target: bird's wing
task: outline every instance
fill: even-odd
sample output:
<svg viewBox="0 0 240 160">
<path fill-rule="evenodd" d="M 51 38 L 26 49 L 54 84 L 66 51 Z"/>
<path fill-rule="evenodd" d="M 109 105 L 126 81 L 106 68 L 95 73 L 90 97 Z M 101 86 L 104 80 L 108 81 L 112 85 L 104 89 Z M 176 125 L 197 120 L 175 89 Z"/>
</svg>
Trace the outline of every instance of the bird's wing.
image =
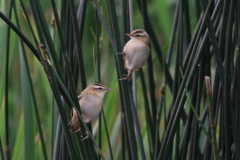
<svg viewBox="0 0 240 160">
<path fill-rule="evenodd" d="M 129 70 L 128 69 L 126 65 L 126 53 L 123 49 L 122 53 L 123 57 L 124 65 L 125 70 Z"/>
<path fill-rule="evenodd" d="M 126 55 L 124 53 L 123 57 L 124 65 L 125 70 L 129 70 L 128 69 L 126 65 Z"/>
<path fill-rule="evenodd" d="M 68 125 L 71 132 L 72 133 L 78 132 L 80 129 L 79 121 L 77 115 L 77 113 L 74 107 L 72 107 L 71 112 L 72 119 L 71 120 L 69 124 Z"/>
<path fill-rule="evenodd" d="M 71 133 L 74 133 L 80 130 L 79 120 L 78 119 L 77 113 L 74 107 L 72 107 L 71 112 L 71 116 L 72 118 L 69 124 L 68 123 Z M 80 101 L 80 100 L 86 93 L 84 91 L 78 96 L 78 100 Z M 84 115 L 83 112 L 82 114 Z"/>
</svg>

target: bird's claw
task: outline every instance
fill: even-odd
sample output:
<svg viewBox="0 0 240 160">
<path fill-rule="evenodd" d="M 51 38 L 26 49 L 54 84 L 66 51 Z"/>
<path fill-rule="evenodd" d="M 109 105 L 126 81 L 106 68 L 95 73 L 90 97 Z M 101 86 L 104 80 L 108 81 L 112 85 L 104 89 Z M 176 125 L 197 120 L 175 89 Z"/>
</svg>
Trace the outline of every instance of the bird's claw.
<svg viewBox="0 0 240 160">
<path fill-rule="evenodd" d="M 118 80 L 121 80 L 119 81 L 126 80 L 130 81 L 131 80 L 131 76 L 127 76 Z"/>
<path fill-rule="evenodd" d="M 117 55 L 125 55 L 125 54 L 124 50 L 123 52 L 118 52 Z"/>
<path fill-rule="evenodd" d="M 84 141 L 86 139 L 90 138 L 89 137 L 88 131 L 86 129 L 86 136 L 81 140 Z M 82 135 L 81 137 L 83 137 Z"/>
<path fill-rule="evenodd" d="M 85 138 L 82 139 L 83 142 L 84 140 L 89 138 L 89 137 L 88 133 L 85 137 Z"/>
<path fill-rule="evenodd" d="M 80 115 L 80 116 L 83 120 L 83 115 L 81 114 Z"/>
<path fill-rule="evenodd" d="M 119 81 L 126 80 L 128 79 L 128 77 L 125 77 L 118 80 L 121 80 Z"/>
</svg>

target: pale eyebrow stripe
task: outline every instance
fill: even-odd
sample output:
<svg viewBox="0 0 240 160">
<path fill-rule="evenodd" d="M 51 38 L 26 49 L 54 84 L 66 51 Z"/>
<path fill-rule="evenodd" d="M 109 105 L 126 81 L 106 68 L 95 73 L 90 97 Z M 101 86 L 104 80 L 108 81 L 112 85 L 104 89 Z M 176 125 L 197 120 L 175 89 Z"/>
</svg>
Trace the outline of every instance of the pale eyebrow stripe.
<svg viewBox="0 0 240 160">
<path fill-rule="evenodd" d="M 143 33 L 143 30 L 137 30 L 133 32 L 132 33 L 132 34 Z"/>
<path fill-rule="evenodd" d="M 102 87 L 106 87 L 104 85 L 97 83 L 96 83 L 92 85 L 94 86 L 92 87 L 97 87 L 101 86 Z"/>
</svg>

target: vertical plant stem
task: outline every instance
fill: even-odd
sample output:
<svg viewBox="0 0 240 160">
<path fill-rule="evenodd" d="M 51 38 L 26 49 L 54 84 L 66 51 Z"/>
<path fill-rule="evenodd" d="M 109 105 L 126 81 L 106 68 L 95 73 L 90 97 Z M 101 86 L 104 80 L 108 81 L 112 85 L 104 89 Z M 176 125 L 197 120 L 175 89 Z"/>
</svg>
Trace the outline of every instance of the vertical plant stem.
<svg viewBox="0 0 240 160">
<path fill-rule="evenodd" d="M 176 145 L 175 150 L 175 158 L 177 159 L 179 156 L 179 151 L 180 137 L 180 124 L 177 129 L 176 135 L 175 138 L 176 136 L 175 147 Z M 180 123 L 180 122 L 179 121 L 179 123 Z"/>
<path fill-rule="evenodd" d="M 189 2 L 186 0 L 182 1 L 184 2 L 184 7 L 185 5 L 184 10 L 184 15 L 185 23 L 186 33 L 186 37 L 187 45 L 189 45 L 191 38 L 191 27 L 190 23 L 191 19 L 190 21 L 189 8 Z"/>
<path fill-rule="evenodd" d="M 221 100 L 219 100 L 221 104 L 221 109 L 220 124 L 220 136 L 219 140 L 220 139 L 219 141 L 220 145 L 219 149 L 220 149 L 222 153 L 222 157 L 226 158 L 225 157 L 226 152 L 225 149 L 225 145 L 224 130 L 224 119 L 225 121 L 224 116 L 224 103 L 222 98 Z"/>
<path fill-rule="evenodd" d="M 50 34 L 45 18 L 39 1 L 37 0 L 29 0 L 30 4 L 31 4 L 31 8 L 33 12 L 35 15 L 35 21 L 37 16 L 38 17 L 37 21 L 39 26 L 37 27 L 41 28 L 41 30 L 43 33 L 44 37 L 41 38 L 44 38 L 48 45 L 47 45 L 51 54 L 52 60 L 54 63 L 54 65 L 59 76 L 60 76 L 61 80 L 63 80 L 63 75 L 61 71 L 59 60 L 57 56 L 56 50 L 55 50 L 53 42 L 51 37 Z M 42 40 L 41 42 L 43 43 Z"/>
<path fill-rule="evenodd" d="M 156 144 L 157 141 L 158 143 L 158 137 L 156 142 L 155 139 L 157 139 L 153 136 L 155 136 L 154 133 L 154 129 L 153 125 L 152 120 L 150 109 L 149 102 L 147 94 L 147 90 L 146 86 L 143 72 L 142 67 L 139 71 L 140 78 L 141 82 L 142 90 L 144 102 L 145 115 L 147 124 L 147 127 L 149 140 L 148 140 L 150 145 L 149 145 L 152 151 L 153 150 L 154 152 L 154 148 Z M 150 156 L 153 157 L 154 157 L 154 153 L 153 155 Z"/>
<path fill-rule="evenodd" d="M 201 10 L 200 6 L 199 8 L 200 4 L 199 0 L 195 0 L 195 8 L 196 14 L 196 18 L 199 19 L 201 11 Z"/>
<path fill-rule="evenodd" d="M 201 120 L 193 106 L 191 102 L 190 102 L 191 104 L 190 103 L 191 108 L 193 111 L 193 112 L 195 115 L 197 119 L 200 124 L 200 125 L 208 139 L 209 142 L 211 142 L 211 138 L 203 124 Z M 187 98 L 187 100 L 190 101 L 190 100 L 190 96 L 188 91 L 186 91 L 187 93 L 186 92 Z"/>
<path fill-rule="evenodd" d="M 53 160 L 58 160 L 60 159 L 59 154 L 60 156 L 60 144 L 61 140 L 62 128 L 61 118 L 59 114 L 58 119 L 57 126 L 56 130 L 57 128 L 56 134 L 57 132 L 55 143 L 54 149 L 54 153 Z"/>
<path fill-rule="evenodd" d="M 230 11 L 228 17 L 226 36 L 225 39 L 226 39 L 225 48 L 225 63 L 224 61 L 225 73 L 224 82 L 225 82 L 223 86 L 224 88 L 224 120 L 225 134 L 224 132 L 225 140 L 225 150 L 226 148 L 225 157 L 223 158 L 227 159 L 231 158 L 231 133 L 230 131 L 232 130 L 230 126 L 232 122 L 231 121 L 231 110 L 233 107 L 231 101 L 231 81 L 232 77 L 231 70 L 231 55 L 233 55 L 235 53 L 231 51 L 232 40 L 232 36 L 234 19 L 233 20 L 234 15 L 234 11 L 235 3 L 237 1 L 232 0 L 230 6 Z"/>
<path fill-rule="evenodd" d="M 85 89 L 87 86 L 85 73 L 83 57 L 82 50 L 82 46 L 81 40 L 79 36 L 80 35 L 78 25 L 77 19 L 74 2 L 70 0 L 68 0 L 68 5 L 70 6 L 71 18 L 72 23 L 74 31 L 75 42 L 76 48 L 76 53 L 78 60 L 80 74 L 81 79 L 81 83 L 82 89 Z M 72 71 L 71 71 L 68 59 L 68 55 L 67 52 L 63 52 L 65 60 L 68 77 L 70 81 L 70 87 L 73 94 L 74 103 L 76 107 L 75 109 L 76 109 L 81 112 L 80 105 L 78 100 L 76 96 L 77 95 L 75 86 L 74 85 L 74 81 Z M 83 149 L 82 151 L 85 157 L 93 157 L 95 156 L 95 152 L 93 143 L 91 143 L 89 139 L 82 143 L 78 136 L 77 136 L 79 144 L 82 144 L 81 147 Z M 88 128 L 85 129 L 87 129 L 89 134 L 92 132 L 91 123 L 89 123 L 87 124 Z M 83 124 L 86 122 L 81 121 L 80 123 L 80 127 L 83 128 L 84 128 L 85 125 Z M 61 34 L 60 27 L 58 27 L 59 31 L 59 36 L 62 37 Z M 63 47 L 64 46 L 63 39 L 61 43 Z M 94 141 L 93 137 L 91 136 L 90 136 L 93 141 Z M 93 154 L 89 153 L 93 150 Z M 58 17 L 56 13 L 55 15 L 57 17 Z M 63 50 L 65 50 L 66 51 L 67 50 L 63 48 Z M 53 0 L 52 1 L 52 5 L 53 4 Z M 86 154 L 85 152 L 86 150 Z"/>
<path fill-rule="evenodd" d="M 68 55 L 69 58 L 67 59 L 69 59 L 70 67 L 71 70 L 74 71 L 74 56 L 75 44 L 75 40 L 73 28 L 72 22 L 69 28 L 69 31 L 67 32 L 69 35 L 69 39 L 67 40 L 69 44 Z M 74 84 L 74 85 L 76 88 L 78 87 Z M 73 76 L 73 71 L 72 74 Z"/>
<path fill-rule="evenodd" d="M 166 130 L 167 126 L 167 118 L 166 105 L 166 101 L 165 96 L 164 94 L 163 101 L 163 110 L 164 118 L 163 116 L 164 120 L 164 130 Z"/>
<path fill-rule="evenodd" d="M 149 56 L 147 62 L 148 68 L 149 88 L 150 96 L 152 111 L 152 118 L 154 129 L 154 131 L 155 131 L 156 124 L 156 112 L 157 114 L 156 106 L 155 89 L 154 79 L 153 72 L 153 66 L 151 52 L 150 50 Z M 144 23 L 144 27 L 147 33 L 149 33 L 149 26 L 147 8 L 147 4 L 146 0 L 141 0 L 141 7 Z M 164 66 L 163 69 L 165 69 Z M 164 58 L 163 61 L 164 62 Z M 164 65 L 166 64 L 162 64 Z M 155 146 L 154 144 L 153 146 Z"/>
<path fill-rule="evenodd" d="M 66 160 L 70 159 L 69 154 L 69 152 L 66 152 L 67 148 L 67 145 L 65 136 L 64 132 L 62 132 L 61 137 L 61 142 L 60 140 L 61 146 L 61 156 L 62 160 Z"/>
<path fill-rule="evenodd" d="M 70 4 L 71 12 L 71 16 L 74 30 L 76 42 L 76 46 L 79 62 L 80 67 L 80 71 L 82 87 L 84 90 L 87 87 L 85 74 L 84 65 L 82 50 L 81 43 L 82 45 L 81 40 L 79 36 L 80 34 L 79 32 L 77 19 L 76 15 L 75 8 L 73 1 L 68 0 L 69 4 Z"/>
<path fill-rule="evenodd" d="M 161 107 L 158 107 L 157 118 L 156 126 L 155 139 L 155 143 L 156 141 L 154 148 L 155 146 L 154 150 L 154 154 L 153 157 L 154 155 L 154 160 L 157 160 L 158 152 L 160 143 L 158 143 L 159 139 L 159 128 L 158 130 L 159 126 L 160 120 L 159 120 L 161 116 L 159 116 L 161 113 Z M 164 101 L 164 99 L 161 95 L 160 100 L 159 104 L 160 103 L 162 103 L 160 102 Z"/>
<path fill-rule="evenodd" d="M 53 159 L 54 151 L 54 137 L 55 133 L 53 132 L 55 132 L 55 128 L 54 125 L 56 122 L 55 123 L 54 110 L 55 112 L 54 105 L 54 98 L 52 94 L 52 110 L 51 117 L 52 115 L 51 121 L 52 119 L 51 126 L 51 154 L 50 158 Z"/>
<path fill-rule="evenodd" d="M 157 112 L 156 105 L 155 88 L 153 72 L 153 65 L 152 60 L 151 49 L 149 55 L 147 62 L 148 68 L 148 77 L 149 81 L 148 81 L 149 86 L 150 98 L 151 106 L 152 116 L 153 132 L 151 133 L 154 137 L 152 139 L 152 146 L 155 146 L 157 142 L 154 141 L 154 139 L 156 136 L 156 132 Z M 144 24 L 145 31 L 149 34 L 150 32 L 149 22 L 147 10 L 147 1 L 145 0 L 140 0 L 141 8 Z M 163 61 L 163 67 L 164 77 L 165 79 L 165 60 L 163 57 L 163 53 L 162 56 L 162 62 L 159 63 L 162 63 Z M 151 35 L 150 36 L 152 39 Z"/>
<path fill-rule="evenodd" d="M 154 159 L 156 160 L 158 155 L 158 150 L 160 146 L 159 137 L 160 132 L 159 131 L 159 127 L 161 116 L 162 110 L 163 108 L 164 120 L 164 131 L 166 131 L 167 124 L 166 115 L 166 106 L 165 91 L 165 85 L 163 85 L 160 90 L 161 90 L 161 94 L 160 96 L 158 109 L 157 116 L 156 128 L 155 139 L 155 144 L 154 155 Z"/>
<path fill-rule="evenodd" d="M 134 123 L 136 128 L 137 136 L 139 142 L 140 150 L 142 158 L 142 160 L 146 160 L 146 159 L 143 143 L 141 133 L 139 122 L 138 120 L 136 106 L 135 108 L 134 103 L 131 91 L 130 82 L 128 82 L 128 88 L 130 99 L 131 104 L 131 108 L 133 116 Z"/>
<path fill-rule="evenodd" d="M 30 87 L 30 83 L 28 79 L 27 67 L 25 65 L 26 61 L 25 63 L 24 55 L 23 51 L 20 45 L 20 65 L 21 77 L 22 95 L 22 100 L 24 119 L 24 159 L 27 160 L 35 159 L 35 149 L 34 140 L 33 115 L 33 109 L 31 105 L 32 104 L 31 97 Z"/>
<path fill-rule="evenodd" d="M 97 8 L 98 10 L 97 2 L 98 4 L 97 0 L 94 0 L 93 3 L 94 3 L 95 15 L 95 27 L 96 37 L 96 41 L 97 57 L 97 82 L 101 83 L 101 74 L 100 70 L 101 72 L 100 67 L 100 56 L 99 41 L 99 36 L 98 21 L 98 12 Z"/>
<path fill-rule="evenodd" d="M 172 139 L 176 130 L 176 127 L 178 122 L 180 118 L 180 114 L 183 108 L 183 104 L 186 100 L 184 88 L 186 85 L 188 89 L 189 88 L 194 76 L 193 72 L 194 73 L 195 73 L 197 66 L 200 60 L 200 58 L 202 54 L 202 50 L 206 40 L 206 36 L 208 32 L 206 31 L 203 38 L 202 42 L 199 47 L 199 49 L 196 55 L 195 54 L 192 54 L 189 60 L 189 63 L 185 72 L 183 80 L 179 89 L 178 95 L 176 99 L 175 105 L 174 105 L 172 114 L 176 116 L 172 116 L 169 121 L 169 124 L 165 133 L 168 138 L 164 139 L 159 153 L 158 159 L 161 159 L 164 155 L 165 150 L 169 147 L 168 142 L 168 141 Z M 198 41 L 199 38 L 200 40 L 200 35 L 202 35 L 203 30 L 203 26 L 206 20 L 206 15 L 208 14 L 209 10 L 209 5 L 205 13 L 196 41 Z M 195 44 L 194 46 L 193 53 L 195 53 L 198 45 L 199 44 Z M 194 55 L 196 56 L 194 63 L 192 65 Z"/>
<path fill-rule="evenodd" d="M 205 1 L 206 0 L 201 0 L 201 2 L 205 12 L 208 12 L 208 14 L 206 14 L 207 19 L 206 23 L 209 31 L 209 36 L 212 43 L 213 50 L 215 54 L 217 65 L 218 73 L 220 77 L 221 82 L 223 83 L 224 81 L 224 70 L 222 62 L 222 59 L 220 55 L 220 50 L 218 46 L 215 34 L 213 27 L 213 26 L 210 16 L 209 11 L 213 3 L 213 0 L 210 0 L 208 3 L 208 7 L 207 5 Z"/>
<path fill-rule="evenodd" d="M 148 33 L 152 41 L 152 43 L 155 49 L 157 56 L 158 59 L 160 64 L 163 66 L 163 61 L 164 63 L 164 65 L 167 66 L 165 60 L 162 59 L 163 56 L 161 55 L 163 54 L 159 43 L 158 44 L 158 39 L 153 29 L 153 27 L 149 18 L 147 14 L 143 14 L 146 13 L 146 12 L 142 10 L 145 6 L 144 5 L 142 9 L 142 6 L 141 4 L 142 2 L 146 4 L 145 0 L 141 1 L 142 0 L 137 0 L 138 5 L 140 10 L 142 14 L 147 20 L 146 22 L 148 26 L 148 31 L 149 31 Z M 169 86 L 169 87 L 172 92 L 172 88 L 173 80 L 169 70 L 167 67 L 165 67 L 166 81 Z"/>
<path fill-rule="evenodd" d="M 174 18 L 172 30 L 171 35 L 170 41 L 169 45 L 168 50 L 166 61 L 168 69 L 170 67 L 171 57 L 173 50 L 174 43 L 176 31 L 177 29 L 178 20 L 179 18 L 178 19 L 179 11 L 180 1 L 178 1 L 176 6 Z"/>
<path fill-rule="evenodd" d="M 209 116 L 210 123 L 211 129 L 212 140 L 213 152 L 214 156 L 214 160 L 217 160 L 218 158 L 218 151 L 217 147 L 216 134 L 215 125 L 214 118 L 214 114 L 212 106 L 212 101 L 211 88 L 211 84 L 210 77 L 205 77 L 206 87 L 207 94 L 208 100 Z"/>
<path fill-rule="evenodd" d="M 211 155 L 212 151 L 212 143 L 208 141 L 207 140 L 205 137 L 205 143 L 204 147 L 203 160 L 207 160 L 211 159 L 212 153 Z M 210 124 L 208 127 L 208 133 L 210 136 L 211 133 Z"/>
<path fill-rule="evenodd" d="M 87 7 L 87 2 L 89 1 L 85 0 L 81 0 L 79 4 L 78 14 L 77 18 L 80 24 L 79 30 L 80 34 L 80 40 L 82 41 L 84 27 L 85 25 L 84 26 L 85 22 L 84 24 L 85 20 Z"/>
<path fill-rule="evenodd" d="M 201 24 L 203 17 L 203 15 L 200 16 L 202 17 L 200 17 L 196 26 L 196 28 L 193 35 L 189 45 L 188 44 L 188 49 L 187 49 L 185 57 L 183 61 L 183 69 L 182 67 L 183 73 L 185 73 L 186 68 L 188 64 L 189 59 L 191 55 L 194 45 L 196 42 L 199 43 L 198 41 L 196 41 L 200 27 L 202 23 Z"/>
<path fill-rule="evenodd" d="M 60 1 L 61 5 L 61 10 L 60 14 L 61 24 L 60 24 L 63 31 L 67 30 L 66 29 L 67 24 L 66 15 L 67 10 L 66 8 L 67 4 L 67 0 L 62 0 Z M 63 74 L 64 70 L 64 65 L 63 54 L 59 54 L 59 59 L 62 72 Z M 63 52 L 62 49 L 61 45 L 59 45 L 59 49 L 60 53 Z M 65 39 L 66 35 L 65 32 L 63 32 L 63 36 Z M 53 12 L 55 12 L 54 10 L 53 8 Z M 56 18 L 54 15 L 55 19 L 56 21 Z"/>
<path fill-rule="evenodd" d="M 119 81 L 120 93 L 120 94 L 123 99 L 123 101 L 122 106 L 124 107 L 124 111 L 125 111 L 128 133 L 130 144 L 130 148 L 133 160 L 134 159 L 138 159 L 136 137 L 134 133 L 134 124 L 133 122 L 131 110 L 128 106 L 132 105 L 130 103 L 128 89 L 128 82 L 125 82 L 121 81 L 120 83 Z M 121 46 L 119 32 L 117 18 L 115 4 L 115 2 L 111 0 L 107 0 L 108 6 L 109 14 L 111 21 L 112 30 L 114 39 L 115 41 L 116 53 L 120 52 L 121 50 Z M 119 55 L 115 55 L 116 61 L 117 70 L 118 74 L 118 78 L 120 78 L 120 76 L 124 74 L 124 64 L 121 56 Z"/>
<path fill-rule="evenodd" d="M 8 98 L 9 82 L 9 55 L 10 39 L 10 28 L 8 25 L 7 32 L 7 37 L 6 54 L 6 59 L 5 76 L 5 142 L 6 158 L 8 160 L 10 160 L 10 154 L 9 137 L 9 113 Z M 14 0 L 11 0 L 9 10 L 9 19 L 11 19 L 13 4 Z"/>
<path fill-rule="evenodd" d="M 136 109 L 137 107 L 137 94 L 136 79 L 136 71 L 133 71 L 132 78 L 132 82 L 133 96 Z M 129 0 L 128 7 L 129 5 L 129 17 L 130 31 L 131 33 L 134 29 L 133 16 L 133 4 L 132 0 Z"/>
<path fill-rule="evenodd" d="M 122 119 L 122 133 L 121 138 L 125 138 L 123 139 L 122 140 L 122 146 L 121 146 L 123 153 L 121 157 L 122 160 L 123 160 L 127 159 L 125 157 L 125 153 L 124 155 L 125 151 L 125 147 L 127 147 L 128 159 L 131 160 L 132 158 L 130 143 L 129 136 L 128 137 L 128 132 L 126 120 L 125 113 L 126 112 L 122 111 L 122 117 L 121 115 Z M 125 146 L 125 142 L 126 140 L 126 144 Z M 124 108 L 123 106 L 122 108 Z"/>
<path fill-rule="evenodd" d="M 97 82 L 101 83 L 101 76 L 100 59 L 99 39 L 100 37 L 99 38 L 98 20 L 99 22 L 98 17 L 98 8 L 97 3 L 99 3 L 95 0 L 93 1 L 95 12 L 95 24 L 96 40 L 97 56 Z M 101 112 L 102 114 L 99 114 L 99 140 L 98 138 L 99 142 L 99 149 L 101 149 L 101 140 L 102 136 L 101 131 L 102 133 L 101 127 L 102 129 L 102 117 L 101 119 L 102 115 L 103 115 L 104 122 L 106 134 L 107 134 L 107 138 L 109 146 L 110 153 L 111 157 L 112 160 L 113 158 L 113 157 L 111 145 L 108 131 L 107 126 L 107 125 L 105 117 L 104 111 L 102 108 Z M 101 159 L 101 156 L 100 153 L 98 158 Z"/>
<path fill-rule="evenodd" d="M 102 113 L 105 126 L 106 130 L 107 137 L 108 141 L 109 148 L 111 157 L 112 160 L 114 159 L 113 156 L 112 148 L 111 145 L 108 131 L 107 126 L 105 115 L 102 109 Z"/>
<path fill-rule="evenodd" d="M 38 131 L 39 131 L 40 138 L 43 154 L 44 159 L 47 160 L 48 158 L 47 159 L 47 154 L 44 140 L 41 125 L 39 113 L 37 105 L 36 97 L 34 91 L 32 80 L 30 74 L 29 66 L 27 62 L 26 52 L 25 51 L 24 46 L 22 42 L 22 40 L 20 43 L 23 55 L 22 54 L 25 63 L 25 67 L 27 72 L 27 78 L 29 82 L 31 94 L 32 96 L 31 95 L 33 102 L 34 110 L 37 122 Z M 13 6 L 14 4 L 14 11 L 15 15 L 18 28 L 20 28 L 19 22 L 17 16 L 17 12 L 16 7 L 14 2 Z"/>
<path fill-rule="evenodd" d="M 198 81 L 197 88 L 198 86 L 197 95 L 197 100 L 195 105 L 195 109 L 198 115 L 200 115 L 200 109 L 201 99 L 203 83 L 204 74 L 205 66 L 205 57 L 203 56 L 201 60 L 198 75 Z M 192 133 L 191 147 L 190 152 L 191 159 L 196 159 L 197 157 L 198 141 L 199 137 L 198 128 L 198 121 L 194 116 L 193 120 L 192 127 L 191 131 Z"/>
<path fill-rule="evenodd" d="M 60 38 L 61 47 L 63 52 L 63 56 L 65 61 L 66 67 L 67 72 L 70 86 L 71 90 L 73 93 L 73 95 L 77 95 L 74 83 L 73 73 L 72 72 L 71 67 L 69 63 L 69 56 L 67 52 L 67 48 L 65 43 L 64 42 L 63 33 L 61 27 L 59 18 L 56 6 L 55 1 L 51 0 L 52 5 L 53 9 L 56 22 L 59 36 Z M 75 97 L 74 99 L 73 97 L 76 106 L 80 109 L 79 104 L 77 97 Z M 84 78 L 86 77 L 83 74 Z M 72 5 L 70 5 L 71 7 L 72 9 Z"/>
<path fill-rule="evenodd" d="M 175 63 L 175 69 L 174 76 L 173 87 L 172 98 L 172 102 L 171 106 L 172 105 L 170 109 L 170 111 L 171 113 L 174 105 L 175 100 L 176 101 L 177 94 L 178 94 L 179 85 L 180 81 L 179 83 L 179 78 L 180 74 L 179 73 L 180 69 L 179 71 L 180 65 L 180 60 L 179 62 L 181 51 L 181 33 L 182 17 L 181 19 L 182 15 L 182 8 L 181 10 L 183 3 L 182 5 L 182 1 L 180 1 L 180 11 L 178 19 L 179 19 L 178 28 L 178 32 L 177 45 L 177 49 Z M 167 159 L 167 157 L 170 159 L 172 159 L 172 154 L 168 153 L 170 154 L 165 156 L 166 158 L 164 159 Z M 170 145 L 172 149 L 173 146 L 173 140 L 171 140 Z M 175 150 L 178 150 L 178 146 L 174 146 L 176 147 Z M 177 138 L 176 135 L 175 138 Z"/>
<path fill-rule="evenodd" d="M 188 114 L 188 118 L 184 128 L 184 130 L 180 146 L 180 159 L 182 160 L 186 160 L 187 158 L 188 146 L 190 139 L 191 132 L 191 128 L 193 116 L 193 110 L 190 109 Z M 196 74 L 194 78 L 193 84 L 192 85 L 191 92 L 192 92 L 190 101 L 194 104 L 193 105 L 195 104 L 197 96 L 197 83 L 198 75 Z"/>
<path fill-rule="evenodd" d="M 66 112 L 65 108 L 63 108 L 62 102 L 60 96 L 61 95 L 57 86 L 57 83 L 54 75 L 53 74 L 53 68 L 51 68 L 49 64 L 44 62 L 40 50 L 36 37 L 34 33 L 28 17 L 26 14 L 25 8 L 23 4 L 22 0 L 20 0 L 23 11 L 30 29 L 32 35 L 34 40 L 35 46 L 37 47 L 37 51 L 38 53 L 45 72 L 48 78 L 48 81 L 51 86 L 53 92 L 56 100 L 60 115 L 63 120 L 63 126 L 65 135 L 67 135 L 66 137 L 67 141 L 67 145 L 68 145 L 71 158 L 76 159 L 76 158 L 81 159 L 79 154 L 77 154 L 77 153 L 74 146 L 74 142 L 70 135 L 69 128 L 68 130 L 67 123 Z M 37 28 L 39 32 L 39 36 L 41 40 L 44 44 L 44 46 L 47 46 L 43 38 L 43 34 L 41 28 Z M 37 13 L 34 13 L 35 19 L 35 20 L 38 24 L 39 20 Z M 32 0 L 32 6 L 35 6 L 35 4 Z M 35 26 L 39 27 L 41 26 L 37 25 Z M 37 10 L 32 10 L 35 11 Z"/>
<path fill-rule="evenodd" d="M 226 1 L 224 1 L 223 8 L 222 18 L 222 22 L 220 34 L 219 41 L 219 46 L 218 44 L 219 48 L 221 57 L 224 58 L 225 41 L 226 39 L 225 40 L 227 26 L 228 16 L 229 11 L 230 3 Z"/>
<path fill-rule="evenodd" d="M 64 42 L 63 36 L 63 32 L 62 32 L 59 18 L 55 2 L 54 0 L 51 0 L 52 5 L 54 12 L 54 14 L 56 21 L 58 32 L 60 39 L 61 46 L 63 51 L 63 57 L 65 61 L 66 67 L 66 69 L 70 86 L 70 88 L 72 92 L 74 103 L 78 110 L 81 112 L 79 102 L 76 96 L 74 95 L 77 95 L 76 88 L 74 83 L 74 79 L 70 64 L 69 59 L 69 55 L 67 52 L 67 48 Z M 77 45 L 78 57 L 81 57 L 79 60 L 81 63 L 82 57 L 81 46 L 81 42 L 78 35 L 79 32 L 78 32 L 76 16 L 73 7 L 74 9 L 72 2 L 67 3 L 70 5 L 71 11 L 72 22 L 74 30 L 76 41 Z M 82 152 L 84 153 L 83 155 L 86 159 L 87 155 L 92 156 L 92 154 L 87 154 L 84 152 L 86 151 L 89 153 L 91 149 L 87 146 L 89 146 L 89 141 L 86 141 L 86 148 L 84 144 L 80 140 L 79 141 L 81 145 Z M 86 82 L 84 66 L 81 66 L 80 69 L 81 70 L 82 86 L 84 89 L 86 86 Z M 81 124 L 82 129 L 83 128 L 83 124 Z"/>
<path fill-rule="evenodd" d="M 126 153 L 125 151 L 127 151 L 127 154 L 128 159 L 130 160 L 132 159 L 132 155 L 131 151 L 130 142 L 128 134 L 128 130 L 126 118 L 126 113 L 123 105 L 124 105 L 122 94 L 122 90 L 120 90 L 120 96 L 122 107 L 121 106 L 122 118 L 122 127 L 121 144 L 121 150 L 122 154 L 121 159 L 124 160 L 126 159 L 125 153 Z M 128 39 L 128 36 L 125 36 L 125 33 L 129 33 L 130 31 L 129 23 L 130 23 L 129 9 L 128 0 L 122 0 L 122 34 L 122 38 L 123 44 L 127 43 Z M 116 47 L 113 38 L 109 35 L 111 43 L 112 43 L 114 50 L 116 50 Z"/>
<path fill-rule="evenodd" d="M 97 0 L 95 0 L 93 1 L 95 12 L 95 24 L 96 40 L 96 47 L 97 53 L 96 51 L 97 57 L 97 82 L 100 83 L 101 83 L 101 76 L 100 63 L 100 59 L 99 42 L 99 37 L 98 20 L 98 13 L 97 8 L 98 10 L 97 3 L 98 3 Z M 98 131 L 98 145 L 101 150 L 101 148 L 102 142 L 101 144 L 102 137 L 102 133 L 101 135 L 102 129 L 101 131 L 102 127 L 102 117 L 100 112 L 98 119 L 99 124 Z M 102 109 L 101 110 L 101 111 L 104 115 L 104 110 Z M 101 159 L 101 157 L 99 154 L 98 159 Z"/>
<path fill-rule="evenodd" d="M 0 152 L 2 160 L 5 160 L 4 155 L 2 144 L 1 135 L 0 138 Z"/>
<path fill-rule="evenodd" d="M 183 54 L 183 42 L 184 36 L 183 38 L 184 31 L 183 26 L 184 20 L 185 0 L 180 0 L 180 4 L 178 29 L 178 37 L 177 50 L 177 54 L 176 61 L 179 61 L 177 62 L 176 63 L 176 67 L 177 67 L 175 71 L 175 77 L 174 84 L 176 91 L 175 89 L 175 94 L 173 91 L 173 95 L 174 99 L 172 103 L 173 106 L 176 98 L 178 90 L 180 86 L 182 80 L 182 76 L 180 75 L 179 70 L 180 69 L 182 68 Z M 179 157 L 179 149 L 180 127 L 180 121 L 179 123 L 179 127 L 178 125 L 177 130 L 175 138 L 175 156 L 178 157 Z M 169 156 L 171 160 L 173 154 L 170 154 Z M 171 109 L 172 111 L 172 106 Z M 173 145 L 172 143 L 171 145 Z"/>
</svg>

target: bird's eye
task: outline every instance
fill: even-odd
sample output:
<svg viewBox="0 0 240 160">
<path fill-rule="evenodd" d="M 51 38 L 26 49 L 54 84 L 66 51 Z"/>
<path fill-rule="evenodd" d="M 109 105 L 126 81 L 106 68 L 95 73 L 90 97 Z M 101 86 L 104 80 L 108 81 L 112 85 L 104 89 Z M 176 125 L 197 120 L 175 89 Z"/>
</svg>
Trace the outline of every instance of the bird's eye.
<svg viewBox="0 0 240 160">
<path fill-rule="evenodd" d="M 136 37 L 140 37 L 140 35 L 136 35 Z"/>
<path fill-rule="evenodd" d="M 103 88 L 99 88 L 97 89 L 101 91 L 102 89 Z"/>
</svg>

